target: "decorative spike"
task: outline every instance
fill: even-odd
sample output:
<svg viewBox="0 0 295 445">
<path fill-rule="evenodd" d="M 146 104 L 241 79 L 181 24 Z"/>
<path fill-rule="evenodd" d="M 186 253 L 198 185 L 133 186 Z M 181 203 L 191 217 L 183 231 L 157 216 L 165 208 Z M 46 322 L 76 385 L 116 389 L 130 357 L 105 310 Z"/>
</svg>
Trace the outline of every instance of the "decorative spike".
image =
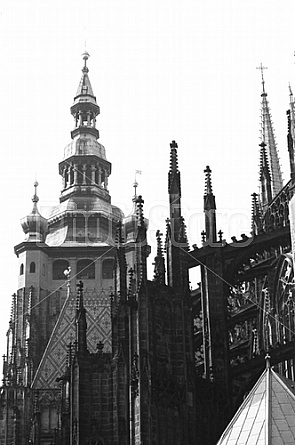
<svg viewBox="0 0 295 445">
<path fill-rule="evenodd" d="M 39 401 L 39 392 L 37 389 L 34 393 L 34 395 L 33 410 L 34 414 L 35 414 L 40 412 Z"/>
<path fill-rule="evenodd" d="M 134 290 L 134 274 L 135 272 L 133 268 L 131 268 L 128 270 L 129 278 L 128 293 L 128 297 L 129 299 L 132 295 Z"/>
<path fill-rule="evenodd" d="M 162 257 L 163 257 L 163 252 L 162 241 L 162 237 L 163 235 L 158 229 L 156 233 L 157 245 L 157 256 Z"/>
<path fill-rule="evenodd" d="M 77 286 L 78 289 L 77 294 L 77 298 L 76 307 L 77 311 L 79 311 L 84 308 L 83 297 L 83 288 L 84 286 L 82 281 L 80 280 Z"/>
<path fill-rule="evenodd" d="M 180 173 L 178 167 L 178 159 L 177 150 L 178 146 L 176 142 L 172 141 L 170 145 L 171 150 L 170 153 L 170 168 L 168 174 L 168 193 L 177 193 L 181 196 L 180 177 Z"/>
<path fill-rule="evenodd" d="M 15 292 L 12 296 L 11 312 L 10 317 L 10 324 L 14 323 L 15 322 L 16 314 L 16 295 Z"/>
<path fill-rule="evenodd" d="M 124 242 L 122 232 L 122 226 L 121 222 L 118 222 L 117 227 L 116 239 L 117 251 L 116 257 L 117 259 L 117 268 L 119 272 L 119 280 L 116 285 L 116 295 L 120 295 L 120 301 L 124 301 L 126 298 L 126 291 L 127 293 L 126 284 L 126 272 L 127 266 L 126 262 Z"/>
<path fill-rule="evenodd" d="M 117 248 L 123 247 L 122 246 L 124 242 L 122 231 L 122 225 L 120 221 L 117 223 L 116 230 L 116 240 L 115 238 Z"/>
<path fill-rule="evenodd" d="M 165 245 L 165 252 L 166 250 L 166 246 L 168 241 L 171 237 L 171 220 L 168 218 L 167 217 L 165 221 L 166 223 L 166 228 Z"/>
<path fill-rule="evenodd" d="M 156 233 L 157 245 L 157 256 L 155 257 L 154 268 L 154 281 L 155 281 L 161 284 L 165 284 L 165 261 L 163 256 L 162 237 L 163 235 L 158 229 Z"/>
<path fill-rule="evenodd" d="M 179 236 L 178 239 L 179 243 L 183 244 L 184 246 L 182 247 L 186 249 L 184 250 L 189 250 L 188 240 L 187 235 L 187 230 L 185 222 L 183 217 L 181 215 L 181 220 L 179 232 Z"/>
<path fill-rule="evenodd" d="M 139 195 L 136 200 L 137 208 L 137 223 L 138 227 L 144 227 L 144 221 L 143 208 L 144 200 L 143 200 L 141 195 Z"/>
<path fill-rule="evenodd" d="M 66 367 L 69 368 L 71 364 L 72 358 L 72 343 L 69 343 L 67 347 L 66 363 Z"/>
<path fill-rule="evenodd" d="M 263 140 L 259 146 L 261 147 L 260 154 L 260 180 L 264 174 L 267 178 L 271 179 L 270 171 L 269 166 L 268 158 L 266 150 L 266 145 L 264 141 Z"/>
<path fill-rule="evenodd" d="M 178 172 L 178 163 L 177 150 L 178 146 L 177 143 L 173 140 L 170 144 L 171 151 L 170 154 L 170 171 L 173 172 Z"/>
<path fill-rule="evenodd" d="M 202 244 L 204 244 L 206 240 L 206 232 L 203 230 L 201 233 Z"/>
<path fill-rule="evenodd" d="M 32 305 L 33 293 L 34 287 L 32 286 L 30 286 L 29 293 L 28 307 L 28 311 L 27 311 L 29 316 L 31 315 Z"/>
</svg>

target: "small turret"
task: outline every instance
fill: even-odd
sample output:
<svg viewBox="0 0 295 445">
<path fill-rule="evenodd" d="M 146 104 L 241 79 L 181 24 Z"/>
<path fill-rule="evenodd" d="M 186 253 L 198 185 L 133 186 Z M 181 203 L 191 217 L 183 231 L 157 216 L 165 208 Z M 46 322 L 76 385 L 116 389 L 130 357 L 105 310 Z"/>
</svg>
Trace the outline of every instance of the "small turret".
<svg viewBox="0 0 295 445">
<path fill-rule="evenodd" d="M 38 210 L 37 204 L 39 200 L 37 193 L 38 182 L 34 182 L 35 192 L 32 198 L 33 204 L 33 208 L 31 213 L 27 216 L 21 219 L 21 225 L 24 232 L 26 236 L 25 241 L 36 242 L 44 242 L 46 237 L 47 229 L 47 219 L 41 216 Z"/>
<path fill-rule="evenodd" d="M 77 134 L 82 133 L 91 133 L 96 139 L 99 138 L 99 133 L 96 127 L 96 116 L 100 113 L 100 109 L 96 102 L 96 98 L 94 95 L 93 91 L 88 74 L 89 70 L 87 66 L 87 61 L 90 56 L 87 52 L 83 53 L 84 66 L 82 69 L 82 75 L 73 104 L 71 108 L 71 113 L 75 120 L 75 128 L 70 135 L 74 138 Z"/>
</svg>

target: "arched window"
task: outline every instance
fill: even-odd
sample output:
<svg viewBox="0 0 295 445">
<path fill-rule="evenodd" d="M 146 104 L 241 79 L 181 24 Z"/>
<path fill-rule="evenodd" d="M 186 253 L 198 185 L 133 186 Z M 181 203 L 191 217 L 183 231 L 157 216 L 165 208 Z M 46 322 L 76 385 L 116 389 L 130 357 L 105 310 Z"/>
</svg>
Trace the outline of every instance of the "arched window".
<svg viewBox="0 0 295 445">
<path fill-rule="evenodd" d="M 36 271 L 36 266 L 35 262 L 31 262 L 30 265 L 30 273 L 35 273 Z"/>
<path fill-rule="evenodd" d="M 95 279 L 95 264 L 93 260 L 87 259 L 82 259 L 77 262 L 77 278 L 80 279 Z"/>
<path fill-rule="evenodd" d="M 24 273 L 24 266 L 23 262 L 20 266 L 20 275 L 23 275 Z"/>
<path fill-rule="evenodd" d="M 105 279 L 112 279 L 113 277 L 114 262 L 113 259 L 107 259 L 103 261 L 102 268 L 102 278 Z"/>
<path fill-rule="evenodd" d="M 60 259 L 53 261 L 53 280 L 65 280 L 66 276 L 65 278 L 64 272 L 69 266 L 69 262 L 66 260 Z"/>
</svg>

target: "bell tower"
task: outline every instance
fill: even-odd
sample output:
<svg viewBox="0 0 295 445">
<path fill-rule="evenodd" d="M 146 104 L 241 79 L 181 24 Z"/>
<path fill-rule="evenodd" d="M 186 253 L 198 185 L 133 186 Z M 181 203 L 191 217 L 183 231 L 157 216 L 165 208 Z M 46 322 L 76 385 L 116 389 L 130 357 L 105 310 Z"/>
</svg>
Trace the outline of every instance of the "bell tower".
<svg viewBox="0 0 295 445">
<path fill-rule="evenodd" d="M 82 69 L 82 75 L 73 104 L 70 109 L 74 119 L 74 128 L 71 132 L 72 142 L 65 147 L 64 154 L 64 158 L 59 165 L 59 173 L 62 177 L 63 183 L 60 199 L 61 203 L 72 197 L 78 206 L 84 198 L 88 199 L 97 197 L 107 203 L 111 201 L 108 191 L 108 179 L 111 173 L 111 165 L 106 158 L 104 146 L 98 142 L 99 132 L 96 126 L 96 119 L 100 112 L 100 108 L 97 104 L 90 81 L 88 74 L 89 70 L 87 66 L 87 62 L 89 55 L 86 51 L 83 55 L 84 65 Z"/>
</svg>

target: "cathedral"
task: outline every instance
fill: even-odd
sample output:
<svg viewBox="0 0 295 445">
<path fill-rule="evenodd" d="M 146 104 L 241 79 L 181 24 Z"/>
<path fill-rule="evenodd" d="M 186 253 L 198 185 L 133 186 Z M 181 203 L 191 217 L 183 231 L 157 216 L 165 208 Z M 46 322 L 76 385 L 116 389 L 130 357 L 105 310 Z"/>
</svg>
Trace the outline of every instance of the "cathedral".
<svg viewBox="0 0 295 445">
<path fill-rule="evenodd" d="M 293 263 L 295 211 L 293 194 L 295 177 L 295 102 L 290 88 L 290 108 L 287 112 L 288 131 L 286 144 L 290 161 L 290 180 L 283 184 L 270 110 L 262 69 L 260 168 L 259 175 L 260 190 L 252 194 L 252 219 L 251 236 L 237 234 L 230 240 L 224 240 L 222 231 L 217 229 L 215 196 L 213 192 L 214 174 L 208 165 L 205 169 L 204 218 L 202 245 L 189 247 L 181 205 L 181 174 L 178 167 L 177 142 L 170 143 L 170 166 L 167 158 L 169 214 L 166 221 L 165 238 L 158 229 L 153 281 L 147 279 L 147 259 L 151 252 L 147 239 L 148 221 L 144 215 L 144 198 L 134 193 L 132 213 L 126 217 L 111 201 L 108 185 L 111 168 L 105 148 L 98 140 L 97 118 L 100 112 L 89 77 L 88 53 L 84 52 L 82 75 L 71 110 L 74 122 L 70 143 L 66 146 L 59 166 L 62 188 L 58 204 L 44 217 L 38 211 L 38 182 L 35 183 L 32 211 L 20 221 L 25 239 L 15 247 L 19 270 L 17 291 L 12 297 L 11 312 L 7 333 L 7 349 L 3 362 L 0 414 L 0 445 L 156 445 L 295 444 L 295 304 Z M 196 266 L 200 271 L 200 282 L 196 289 L 191 289 L 188 272 Z M 250 416 L 258 399 L 261 407 Z"/>
</svg>

